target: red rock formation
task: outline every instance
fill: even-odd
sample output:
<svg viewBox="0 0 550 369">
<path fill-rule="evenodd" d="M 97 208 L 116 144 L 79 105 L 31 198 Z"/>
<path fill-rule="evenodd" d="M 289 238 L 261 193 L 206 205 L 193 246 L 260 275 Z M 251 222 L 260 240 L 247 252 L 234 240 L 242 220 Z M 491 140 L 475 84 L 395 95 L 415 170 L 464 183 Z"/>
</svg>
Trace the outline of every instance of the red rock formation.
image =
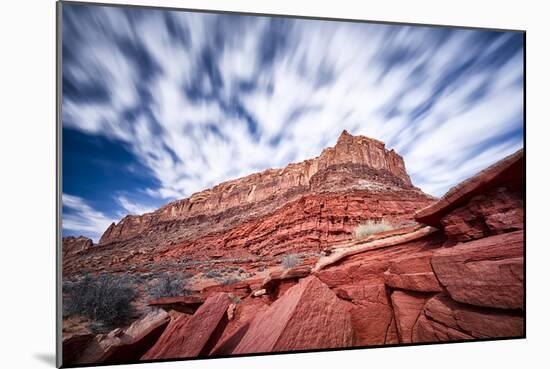
<svg viewBox="0 0 550 369">
<path fill-rule="evenodd" d="M 224 258 L 237 257 L 260 274 L 235 283 L 212 282 L 197 289 L 201 293 L 190 297 L 161 298 L 150 303 L 168 309 L 180 309 L 190 304 L 200 305 L 196 311 L 186 310 L 190 314 L 172 313 L 172 320 L 155 344 L 142 356 L 143 360 L 391 344 L 524 336 L 525 299 L 524 294 L 524 160 L 522 150 L 457 186 L 437 202 L 412 187 L 399 157 L 374 140 L 354 137 L 344 133 L 334 148 L 327 149 L 316 159 L 232 181 L 140 217 L 131 218 L 111 227 L 101 245 L 80 253 L 80 264 L 69 265 L 67 270 L 79 271 L 90 265 L 100 271 L 136 265 L 143 271 L 158 265 L 166 270 L 179 270 L 179 262 L 207 259 L 213 265 L 227 263 Z M 423 223 L 375 235 L 362 240 L 350 241 L 350 233 L 354 226 L 365 219 L 382 217 L 405 223 L 411 220 L 415 210 L 424 205 L 430 205 L 416 213 L 416 221 Z M 280 253 L 316 251 L 302 260 L 303 264 L 286 269 L 275 261 Z M 183 235 L 188 238 L 184 241 L 167 242 Z M 259 261 L 270 270 L 260 272 Z M 211 230 L 205 227 L 213 222 L 217 223 Z M 74 347 L 83 343 L 75 338 Z M 115 251 L 121 254 L 113 261 Z"/>
<path fill-rule="evenodd" d="M 225 232 L 216 233 L 176 245 L 168 250 L 162 257 L 180 257 L 189 253 L 204 250 L 207 256 L 209 250 L 222 250 L 228 256 L 237 255 L 244 250 L 249 253 L 262 256 L 283 254 L 292 250 L 292 252 L 319 251 L 327 245 L 344 240 L 348 240 L 356 226 L 368 219 L 390 218 L 397 224 L 411 222 L 414 211 L 419 207 L 431 202 L 426 196 L 415 191 L 385 192 L 374 192 L 366 190 L 359 190 L 348 193 L 327 193 L 312 195 L 305 195 L 299 199 L 284 206 L 271 214 L 245 222 Z"/>
<path fill-rule="evenodd" d="M 64 356 L 64 364 L 96 364 L 100 363 L 107 364 L 135 362 L 156 342 L 167 325 L 170 319 L 169 315 L 163 310 L 156 312 L 152 312 L 134 323 L 125 329 L 118 328 L 106 335 L 98 335 L 78 354 L 73 353 L 65 346 L 64 351 L 71 353 L 72 362 L 68 362 L 68 358 Z"/>
<path fill-rule="evenodd" d="M 453 300 L 472 305 L 508 309 L 523 309 L 524 296 L 523 295 L 524 289 L 523 230 L 489 237 L 469 242 L 435 252 L 431 260 L 432 267 L 438 279 Z"/>
<path fill-rule="evenodd" d="M 177 358 L 179 354 L 178 352 L 179 346 L 183 345 L 186 336 L 183 333 L 191 316 L 187 314 L 183 313 L 176 314 L 172 313 L 173 315 L 169 324 L 164 332 L 152 348 L 147 351 L 141 358 L 143 360 L 148 360 L 170 358 Z"/>
<path fill-rule="evenodd" d="M 116 224 L 112 224 L 100 239 L 100 244 L 123 241 L 154 230 L 164 230 L 164 237 L 172 236 L 172 240 L 186 238 L 190 235 L 213 231 L 222 231 L 243 221 L 268 213 L 285 204 L 298 199 L 304 194 L 353 189 L 382 189 L 391 188 L 415 190 L 405 169 L 403 160 L 396 152 L 386 150 L 384 143 L 362 136 L 353 136 L 344 131 L 333 148 L 326 148 L 319 157 L 290 165 L 282 169 L 269 169 L 263 172 L 219 184 L 213 188 L 194 194 L 188 198 L 171 203 L 153 212 L 139 216 L 129 215 Z M 208 223 L 208 229 L 203 230 L 198 227 L 199 223 Z M 191 233 L 186 231 L 189 225 L 193 225 L 195 229 Z"/>
<path fill-rule="evenodd" d="M 354 307 L 350 310 L 354 333 L 356 338 L 355 345 L 359 346 L 378 345 L 396 343 L 400 342 L 397 332 L 395 308 L 390 298 L 392 290 L 385 284 L 387 271 L 391 270 L 397 274 L 400 270 L 396 267 L 391 268 L 393 264 L 404 265 L 402 261 L 408 259 L 413 255 L 420 259 L 429 258 L 433 251 L 441 246 L 445 239 L 441 234 L 432 234 L 419 239 L 395 245 L 387 244 L 382 248 L 366 249 L 359 253 L 352 254 L 342 259 L 336 258 L 332 264 L 326 265 L 320 270 L 315 272 L 316 276 L 330 287 L 338 291 L 339 295 L 352 303 Z M 416 270 L 423 270 L 422 263 L 410 263 L 419 265 Z"/>
<path fill-rule="evenodd" d="M 208 298 L 202 306 L 190 318 L 185 321 L 181 319 L 168 327 L 155 346 L 150 349 L 142 358 L 144 360 L 195 357 L 207 355 L 214 347 L 226 326 L 228 321 L 226 313 L 231 300 L 227 293 L 218 293 Z"/>
<path fill-rule="evenodd" d="M 156 270 L 160 265 L 216 258 L 262 258 L 297 252 L 319 252 L 329 245 L 350 239 L 356 226 L 370 219 L 389 219 L 397 225 L 412 223 L 415 211 L 432 203 L 434 199 L 412 186 L 401 157 L 392 150 L 386 150 L 383 143 L 363 136 L 353 136 L 344 131 L 334 147 L 325 149 L 317 158 L 289 165 L 283 169 L 271 169 L 242 178 L 226 182 L 182 200 L 171 203 L 153 212 L 138 216 L 130 215 L 109 227 L 101 238 L 99 247 L 95 247 L 73 262 L 63 264 L 66 276 L 88 272 L 119 272 L 127 270 L 130 265 L 143 272 Z"/>
<path fill-rule="evenodd" d="M 418 320 L 423 307 L 431 296 L 425 294 L 408 291 L 395 290 L 391 294 L 391 299 L 400 343 L 409 343 L 414 342 L 413 331 Z"/>
<path fill-rule="evenodd" d="M 404 257 L 391 262 L 388 269 L 384 275 L 385 284 L 393 289 L 397 289 L 421 292 L 440 292 L 442 289 L 431 267 L 431 253 L 422 253 L 424 254 L 414 255 L 410 257 Z"/>
<path fill-rule="evenodd" d="M 263 314 L 268 307 L 269 300 L 266 298 L 247 298 L 236 304 L 236 306 L 233 318 L 229 322 L 218 342 L 209 355 L 215 356 L 224 355 L 228 355 L 232 353 L 250 327 L 250 324 L 255 317 Z"/>
<path fill-rule="evenodd" d="M 370 240 L 364 245 L 353 243 L 348 247 L 334 250 L 332 255 L 320 259 L 315 268 L 318 277 L 337 292 L 338 296 L 355 304 L 351 314 L 357 344 L 366 345 L 396 342 L 431 342 L 496 337 L 520 337 L 524 335 L 524 283 L 523 180 L 523 176 L 522 155 L 521 151 L 451 190 L 441 201 L 420 212 L 417 219 L 440 227 L 443 231 L 412 237 L 420 231 L 414 231 L 409 235 L 389 234 L 386 238 Z M 456 215 L 456 225 L 460 221 L 467 225 L 466 232 L 459 232 L 445 222 L 449 215 Z M 470 221 L 473 215 L 485 225 L 482 232 L 476 233 L 472 231 L 479 223 Z M 453 194 L 460 194 L 460 201 L 453 199 Z M 394 323 L 397 329 L 397 341 L 393 333 Z M 490 222 L 496 218 L 499 222 Z"/>
<path fill-rule="evenodd" d="M 468 305 L 458 303 L 443 294 L 439 294 L 428 301 L 422 310 L 421 315 L 412 333 L 413 342 L 432 342 L 481 338 L 520 337 L 524 335 L 524 315 L 515 311 L 495 309 L 482 309 Z"/>
<path fill-rule="evenodd" d="M 69 236 L 67 237 L 63 237 L 62 243 L 63 255 L 64 258 L 76 255 L 84 252 L 89 249 L 93 246 L 93 241 L 86 237 L 82 236 L 78 237 Z"/>
<path fill-rule="evenodd" d="M 451 213 L 457 208 L 465 206 L 473 211 L 472 218 L 488 217 L 493 213 L 497 218 L 510 217 L 505 223 L 509 225 L 523 225 L 517 220 L 523 218 L 523 202 L 525 160 L 522 149 L 517 152 L 505 158 L 449 190 L 440 200 L 418 211 L 414 217 L 420 222 L 435 226 L 441 226 L 443 218 Z M 507 213 L 514 208 L 518 213 Z M 449 235 L 453 236 L 457 233 L 450 230 Z M 479 205 L 468 204 L 471 200 Z M 503 226 L 503 231 L 510 226 Z M 499 223 L 496 219 L 492 223 Z M 461 214 L 467 214 L 464 210 Z M 471 223 L 473 219 L 467 219 Z M 478 234 L 477 238 L 483 235 Z M 497 191 L 490 194 L 491 191 Z M 489 199 L 485 200 L 488 195 Z"/>
<path fill-rule="evenodd" d="M 205 297 L 196 295 L 192 296 L 163 297 L 149 301 L 148 305 L 151 306 L 162 308 L 166 310 L 173 310 L 189 314 L 193 314 L 205 301 Z"/>
<path fill-rule="evenodd" d="M 306 278 L 290 289 L 261 314 L 256 316 L 250 324 L 250 326 L 232 353 L 239 354 L 327 348 L 349 347 L 353 342 L 353 333 L 347 305 L 336 296 L 329 288 L 315 277 L 311 276 Z"/>
<path fill-rule="evenodd" d="M 62 346 L 63 344 L 63 361 L 64 365 L 68 365 L 74 363 L 82 354 L 90 344 L 94 338 L 94 335 L 91 333 L 81 333 L 72 335 L 64 336 Z"/>
</svg>

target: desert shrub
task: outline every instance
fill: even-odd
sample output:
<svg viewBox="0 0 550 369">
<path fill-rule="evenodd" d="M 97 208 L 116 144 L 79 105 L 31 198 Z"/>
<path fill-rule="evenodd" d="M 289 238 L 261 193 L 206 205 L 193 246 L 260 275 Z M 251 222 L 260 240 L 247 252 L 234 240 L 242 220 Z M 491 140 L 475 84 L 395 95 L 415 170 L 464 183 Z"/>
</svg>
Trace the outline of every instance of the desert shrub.
<svg viewBox="0 0 550 369">
<path fill-rule="evenodd" d="M 64 312 L 67 316 L 76 315 L 82 315 L 102 324 L 107 326 L 118 325 L 127 321 L 133 315 L 133 309 L 130 302 L 135 298 L 136 292 L 129 283 L 128 278 L 106 274 L 97 277 L 85 276 L 80 280 L 63 286 L 66 297 L 64 304 Z"/>
<path fill-rule="evenodd" d="M 226 286 L 234 284 L 240 281 L 240 279 L 238 278 L 229 278 L 222 281 L 222 285 Z"/>
<path fill-rule="evenodd" d="M 303 262 L 302 261 L 301 257 L 297 254 L 287 254 L 282 257 L 281 262 L 282 266 L 286 269 L 289 269 L 301 264 Z"/>
<path fill-rule="evenodd" d="M 220 272 L 216 271 L 210 271 L 205 274 L 206 278 L 214 279 L 217 278 L 221 278 L 222 276 L 222 274 Z"/>
<path fill-rule="evenodd" d="M 187 288 L 188 280 L 192 274 L 186 272 L 179 275 L 163 274 L 158 277 L 158 282 L 149 288 L 149 295 L 155 298 L 166 297 L 171 297 L 188 295 L 191 293 Z"/>
<path fill-rule="evenodd" d="M 356 239 L 362 239 L 370 235 L 394 229 L 393 225 L 385 220 L 383 219 L 379 221 L 372 220 L 368 220 L 367 223 L 358 225 L 354 231 L 354 235 Z"/>
</svg>

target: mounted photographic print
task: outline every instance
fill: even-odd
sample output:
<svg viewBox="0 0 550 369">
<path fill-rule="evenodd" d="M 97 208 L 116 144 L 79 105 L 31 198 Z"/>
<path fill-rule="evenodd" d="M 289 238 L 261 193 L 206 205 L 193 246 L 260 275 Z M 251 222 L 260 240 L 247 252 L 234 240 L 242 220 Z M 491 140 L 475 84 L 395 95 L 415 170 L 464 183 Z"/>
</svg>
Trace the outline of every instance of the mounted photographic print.
<svg viewBox="0 0 550 369">
<path fill-rule="evenodd" d="M 525 225 L 524 89 L 525 31 L 440 26 L 67 2 L 58 2 L 58 364 L 66 367 L 406 345 L 525 337 L 524 229 Z"/>
</svg>

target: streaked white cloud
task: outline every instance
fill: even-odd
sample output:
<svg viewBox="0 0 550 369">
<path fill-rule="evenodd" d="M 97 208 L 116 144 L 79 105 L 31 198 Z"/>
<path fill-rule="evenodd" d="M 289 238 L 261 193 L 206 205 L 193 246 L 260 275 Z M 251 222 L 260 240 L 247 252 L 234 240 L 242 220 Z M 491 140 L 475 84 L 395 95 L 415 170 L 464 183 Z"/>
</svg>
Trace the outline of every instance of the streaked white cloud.
<svg viewBox="0 0 550 369">
<path fill-rule="evenodd" d="M 100 86 L 109 93 L 106 100 L 88 101 L 66 94 L 63 101 L 64 124 L 87 133 L 121 140 L 158 182 L 158 187 L 143 189 L 147 194 L 168 200 L 185 197 L 223 181 L 272 167 L 279 167 L 318 155 L 325 146 L 334 144 L 342 129 L 382 140 L 403 156 L 414 183 L 430 194 L 441 195 L 450 187 L 522 146 L 522 133 L 515 134 L 523 124 L 522 86 L 517 83 L 523 76 L 521 53 L 506 53 L 512 34 L 493 35 L 489 40 L 487 33 L 463 30 L 447 33 L 443 29 L 334 22 L 222 16 L 207 14 L 97 8 L 92 12 L 68 14 L 68 20 L 79 24 L 66 38 L 76 56 L 67 62 L 66 71 L 78 84 Z M 118 203 L 128 212 L 141 212 L 144 208 L 119 199 Z M 127 109 L 137 109 L 136 118 L 130 121 L 126 116 Z M 151 61 L 146 63 L 143 55 L 148 55 Z"/>
<path fill-rule="evenodd" d="M 142 214 L 151 212 L 155 210 L 155 208 L 146 206 L 145 205 L 130 201 L 127 197 L 121 195 L 117 199 L 119 203 L 125 211 L 127 213 L 123 215 L 123 216 L 127 214 L 134 215 L 142 215 Z"/>
<path fill-rule="evenodd" d="M 96 210 L 84 199 L 80 197 L 63 193 L 62 198 L 63 209 L 62 226 L 64 231 L 76 232 L 80 235 L 83 235 L 90 238 L 96 243 L 98 242 L 102 234 L 107 228 L 115 220 Z"/>
</svg>

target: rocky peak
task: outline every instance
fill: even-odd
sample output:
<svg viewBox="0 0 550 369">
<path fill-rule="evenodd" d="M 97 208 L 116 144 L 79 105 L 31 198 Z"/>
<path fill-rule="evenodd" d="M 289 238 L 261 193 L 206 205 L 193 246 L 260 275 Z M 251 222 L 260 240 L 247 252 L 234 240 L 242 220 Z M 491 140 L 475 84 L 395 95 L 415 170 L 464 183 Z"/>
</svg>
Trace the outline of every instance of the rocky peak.
<svg viewBox="0 0 550 369">
<path fill-rule="evenodd" d="M 353 141 L 353 135 L 351 135 L 345 128 L 340 135 L 337 141 L 336 146 L 344 145 Z"/>
<path fill-rule="evenodd" d="M 368 167 L 378 171 L 382 171 L 387 172 L 400 179 L 406 187 L 412 186 L 411 180 L 406 171 L 405 165 L 402 157 L 393 150 L 386 150 L 384 142 L 361 135 L 353 136 L 347 130 L 343 130 L 334 147 L 325 149 L 319 158 L 313 159 L 319 161 L 322 167 L 338 164 L 352 163 Z"/>
</svg>

